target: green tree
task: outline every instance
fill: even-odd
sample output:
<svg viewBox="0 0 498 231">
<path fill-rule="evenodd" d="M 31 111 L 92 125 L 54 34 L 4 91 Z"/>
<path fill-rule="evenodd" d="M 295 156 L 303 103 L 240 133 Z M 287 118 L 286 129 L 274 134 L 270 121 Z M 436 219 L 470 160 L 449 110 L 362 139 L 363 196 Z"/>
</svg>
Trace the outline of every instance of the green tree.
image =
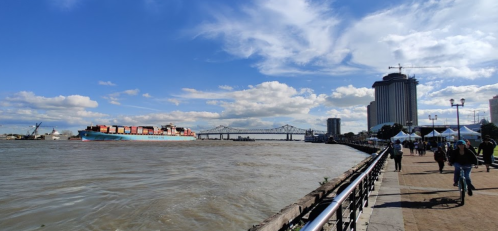
<svg viewBox="0 0 498 231">
<path fill-rule="evenodd" d="M 484 136 L 489 135 L 492 139 L 497 140 L 498 136 L 498 127 L 492 123 L 487 123 L 489 124 L 482 125 L 481 128 L 481 134 Z"/>
<path fill-rule="evenodd" d="M 389 139 L 399 133 L 403 128 L 403 127 L 401 124 L 395 123 L 391 126 L 392 125 L 385 125 L 379 130 L 377 134 L 377 138 L 382 139 Z"/>
<path fill-rule="evenodd" d="M 344 135 L 349 141 L 353 140 L 351 139 L 356 135 L 352 132 L 347 132 L 349 133 L 345 133 Z"/>
</svg>

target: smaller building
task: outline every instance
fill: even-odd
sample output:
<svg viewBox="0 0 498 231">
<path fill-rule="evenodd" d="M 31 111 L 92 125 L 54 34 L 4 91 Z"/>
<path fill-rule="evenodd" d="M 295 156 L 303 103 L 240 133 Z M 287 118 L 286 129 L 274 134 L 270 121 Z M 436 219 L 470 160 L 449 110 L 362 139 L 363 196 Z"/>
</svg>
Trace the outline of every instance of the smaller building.
<svg viewBox="0 0 498 231">
<path fill-rule="evenodd" d="M 498 94 L 491 99 L 489 101 L 490 113 L 491 119 L 490 117 L 491 122 L 498 126 Z"/>
<path fill-rule="evenodd" d="M 341 134 L 341 119 L 339 118 L 328 118 L 327 121 L 327 133 L 328 137 L 336 137 Z"/>
</svg>

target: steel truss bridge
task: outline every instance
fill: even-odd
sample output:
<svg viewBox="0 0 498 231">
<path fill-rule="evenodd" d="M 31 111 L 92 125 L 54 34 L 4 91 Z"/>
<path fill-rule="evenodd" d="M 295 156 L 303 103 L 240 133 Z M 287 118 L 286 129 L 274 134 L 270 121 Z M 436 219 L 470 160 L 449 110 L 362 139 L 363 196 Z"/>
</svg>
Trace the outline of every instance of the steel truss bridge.
<svg viewBox="0 0 498 231">
<path fill-rule="evenodd" d="M 221 125 L 215 128 L 198 132 L 197 135 L 199 139 L 203 136 L 206 136 L 209 140 L 209 135 L 219 135 L 219 139 L 223 139 L 225 134 L 227 135 L 227 139 L 230 139 L 230 134 L 283 134 L 287 136 L 286 140 L 292 140 L 292 135 L 304 135 L 308 130 L 295 127 L 291 125 L 286 124 L 286 125 L 277 128 L 267 129 L 239 129 Z M 313 130 L 314 134 L 318 135 L 319 134 L 326 134 L 326 131 L 321 131 Z"/>
</svg>

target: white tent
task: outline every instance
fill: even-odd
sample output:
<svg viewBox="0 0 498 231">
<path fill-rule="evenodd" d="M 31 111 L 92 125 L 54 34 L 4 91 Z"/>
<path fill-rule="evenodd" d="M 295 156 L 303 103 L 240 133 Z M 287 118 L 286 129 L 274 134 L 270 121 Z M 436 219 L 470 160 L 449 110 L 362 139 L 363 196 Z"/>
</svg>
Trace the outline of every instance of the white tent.
<svg viewBox="0 0 498 231">
<path fill-rule="evenodd" d="M 408 138 L 408 135 L 402 131 L 401 130 L 398 134 L 392 137 L 391 136 L 391 141 L 400 140 L 401 142 Z"/>
<path fill-rule="evenodd" d="M 426 135 L 424 136 L 427 137 L 441 137 L 441 133 L 440 133 L 435 130 L 433 130 L 433 131 Z"/>
<path fill-rule="evenodd" d="M 480 136 L 481 134 L 470 129 L 465 126 L 461 126 L 463 127 L 460 127 L 460 134 L 463 135 L 471 135 Z"/>
<path fill-rule="evenodd" d="M 407 135 L 407 137 L 410 141 L 411 140 L 421 139 L 421 137 L 415 133 L 414 133 Z"/>
<path fill-rule="evenodd" d="M 443 137 L 456 135 L 458 134 L 457 132 L 452 130 L 453 129 L 447 128 L 446 130 L 440 133 Z"/>
</svg>

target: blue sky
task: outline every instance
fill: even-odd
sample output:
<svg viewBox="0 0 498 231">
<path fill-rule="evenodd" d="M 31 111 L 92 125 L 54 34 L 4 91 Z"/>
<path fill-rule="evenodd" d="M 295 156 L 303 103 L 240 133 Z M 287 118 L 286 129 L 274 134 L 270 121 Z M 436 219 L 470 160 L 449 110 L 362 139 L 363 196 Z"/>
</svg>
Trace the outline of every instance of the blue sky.
<svg viewBox="0 0 498 231">
<path fill-rule="evenodd" d="M 298 127 L 325 130 L 326 119 L 332 117 L 342 118 L 342 132 L 358 132 L 367 129 L 366 107 L 374 98 L 372 84 L 387 74 L 398 71 L 387 66 L 434 67 L 440 68 L 406 68 L 401 71 L 418 79 L 419 125 L 432 124 L 427 115 L 439 115 L 435 125 L 456 124 L 456 108 L 451 108 L 449 99 L 466 98 L 465 106 L 460 111 L 461 123 L 468 124 L 479 118 L 489 118 L 489 99 L 498 94 L 497 68 L 498 62 L 498 0 L 371 1 L 350 0 L 322 1 L 286 0 L 139 0 L 129 1 L 107 0 L 2 0 L 0 7 L 0 133 L 15 132 L 24 134 L 30 125 L 43 121 L 42 133 L 52 129 L 77 131 L 91 124 L 158 125 L 172 123 L 199 131 L 222 125 L 240 128 L 273 128 L 288 124 Z"/>
</svg>

